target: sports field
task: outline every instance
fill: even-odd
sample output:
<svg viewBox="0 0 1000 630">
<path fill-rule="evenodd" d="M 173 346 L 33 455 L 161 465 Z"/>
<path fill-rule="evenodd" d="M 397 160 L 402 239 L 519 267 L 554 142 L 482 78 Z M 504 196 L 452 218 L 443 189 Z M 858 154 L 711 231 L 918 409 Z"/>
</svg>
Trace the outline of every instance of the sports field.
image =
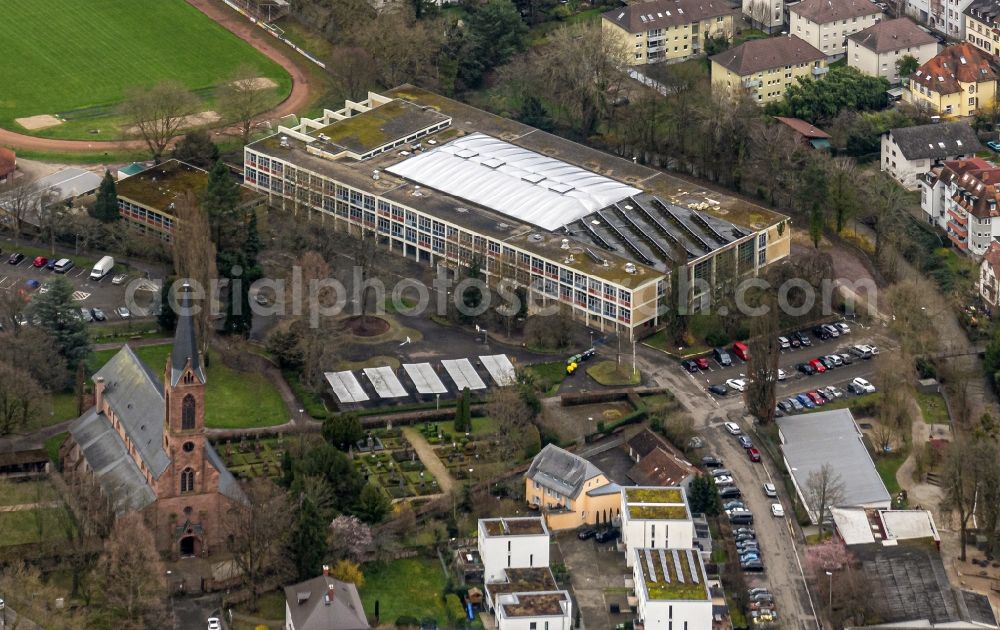
<svg viewBox="0 0 1000 630">
<path fill-rule="evenodd" d="M 3 3 L 3 14 L 0 20 L 0 42 L 4 42 L 4 60 L 0 67 L 0 127 L 41 136 L 61 138 L 116 139 L 122 135 L 115 119 L 115 108 L 130 86 L 148 86 L 164 79 L 178 80 L 205 100 L 204 110 L 212 109 L 215 87 L 227 80 L 241 62 L 256 66 L 260 76 L 272 79 L 278 85 L 268 106 L 276 105 L 290 93 L 291 79 L 281 67 L 182 0 L 20 0 Z M 63 124 L 27 132 L 14 119 L 41 115 L 57 115 L 67 120 Z"/>
</svg>

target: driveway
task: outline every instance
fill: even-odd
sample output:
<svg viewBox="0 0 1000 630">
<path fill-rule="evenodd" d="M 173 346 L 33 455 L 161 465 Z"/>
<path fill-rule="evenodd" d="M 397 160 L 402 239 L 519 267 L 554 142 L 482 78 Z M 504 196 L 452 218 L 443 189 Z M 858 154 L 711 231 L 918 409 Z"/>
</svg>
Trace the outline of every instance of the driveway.
<svg viewBox="0 0 1000 630">
<path fill-rule="evenodd" d="M 580 541 L 574 530 L 556 534 L 555 539 L 564 563 L 570 575 L 572 590 L 581 614 L 582 626 L 591 630 L 605 630 L 625 621 L 630 615 L 613 615 L 609 613 L 608 598 L 617 600 L 626 592 L 625 578 L 631 575 L 625 564 L 625 555 L 617 550 L 613 544 L 598 544 L 593 539 Z"/>
</svg>

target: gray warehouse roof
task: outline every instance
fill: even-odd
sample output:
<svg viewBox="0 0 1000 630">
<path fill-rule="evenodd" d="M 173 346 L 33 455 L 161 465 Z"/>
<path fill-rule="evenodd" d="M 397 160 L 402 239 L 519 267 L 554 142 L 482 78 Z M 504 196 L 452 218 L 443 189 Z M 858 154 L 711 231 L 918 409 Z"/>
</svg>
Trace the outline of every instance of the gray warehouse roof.
<svg viewBox="0 0 1000 630">
<path fill-rule="evenodd" d="M 481 133 L 472 133 L 429 151 L 418 154 L 385 169 L 390 172 L 425 186 L 448 193 L 548 230 L 553 230 L 642 191 L 596 173 Z"/>
<path fill-rule="evenodd" d="M 837 507 L 867 506 L 890 503 L 891 498 L 875 467 L 872 459 L 861 439 L 861 434 L 850 411 L 846 408 L 809 414 L 801 414 L 777 420 L 781 433 L 784 458 L 799 490 L 805 492 L 810 474 L 818 471 L 828 463 L 843 485 L 844 499 Z"/>
</svg>

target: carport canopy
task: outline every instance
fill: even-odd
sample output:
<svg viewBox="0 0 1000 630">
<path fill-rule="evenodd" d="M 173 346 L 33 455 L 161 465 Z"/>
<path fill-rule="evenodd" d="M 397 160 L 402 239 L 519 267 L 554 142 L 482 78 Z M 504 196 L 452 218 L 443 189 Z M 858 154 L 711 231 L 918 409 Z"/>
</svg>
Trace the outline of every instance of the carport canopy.
<svg viewBox="0 0 1000 630">
<path fill-rule="evenodd" d="M 395 374 L 393 368 L 389 367 L 378 367 L 376 368 L 364 368 L 364 374 L 372 384 L 380 398 L 398 398 L 408 396 L 407 392 Z"/>
<path fill-rule="evenodd" d="M 351 371 L 344 371 L 340 372 L 327 372 L 323 374 L 330 385 L 338 399 L 342 403 L 354 403 L 368 401 L 369 398 L 354 375 Z"/>
<path fill-rule="evenodd" d="M 469 360 L 463 357 L 462 359 L 442 360 L 442 364 L 460 391 L 467 387 L 471 390 L 477 390 L 486 389 L 486 385 L 482 380 Z"/>
<path fill-rule="evenodd" d="M 448 390 L 436 373 L 430 363 L 420 363 L 418 364 L 404 364 L 402 366 L 420 394 L 440 394 L 447 393 Z"/>
<path fill-rule="evenodd" d="M 502 354 L 496 355 L 479 356 L 480 360 L 498 386 L 507 386 L 513 384 L 516 380 L 515 368 L 506 355 Z"/>
</svg>

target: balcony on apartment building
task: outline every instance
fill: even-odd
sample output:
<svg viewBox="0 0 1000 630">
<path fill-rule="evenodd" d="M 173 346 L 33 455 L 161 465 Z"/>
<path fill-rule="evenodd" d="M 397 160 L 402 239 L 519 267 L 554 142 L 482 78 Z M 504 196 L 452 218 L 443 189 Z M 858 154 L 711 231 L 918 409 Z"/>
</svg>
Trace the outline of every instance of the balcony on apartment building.
<svg viewBox="0 0 1000 630">
<path fill-rule="evenodd" d="M 813 76 L 821 76 L 829 72 L 829 67 L 821 67 L 817 66 L 812 68 L 812 72 Z"/>
<path fill-rule="evenodd" d="M 961 226 L 962 230 L 967 229 L 968 222 L 968 218 L 964 214 L 957 212 L 952 208 L 948 208 L 947 212 L 949 217 L 950 217 L 949 222 Z"/>
<path fill-rule="evenodd" d="M 949 222 L 947 228 L 946 232 L 949 239 L 954 244 L 962 251 L 968 251 L 968 242 L 967 233 L 963 230 L 960 232 L 955 229 L 957 226 Z"/>
<path fill-rule="evenodd" d="M 753 89 L 761 86 L 761 82 L 759 79 L 745 79 L 743 82 L 743 87 L 747 89 Z"/>
</svg>

